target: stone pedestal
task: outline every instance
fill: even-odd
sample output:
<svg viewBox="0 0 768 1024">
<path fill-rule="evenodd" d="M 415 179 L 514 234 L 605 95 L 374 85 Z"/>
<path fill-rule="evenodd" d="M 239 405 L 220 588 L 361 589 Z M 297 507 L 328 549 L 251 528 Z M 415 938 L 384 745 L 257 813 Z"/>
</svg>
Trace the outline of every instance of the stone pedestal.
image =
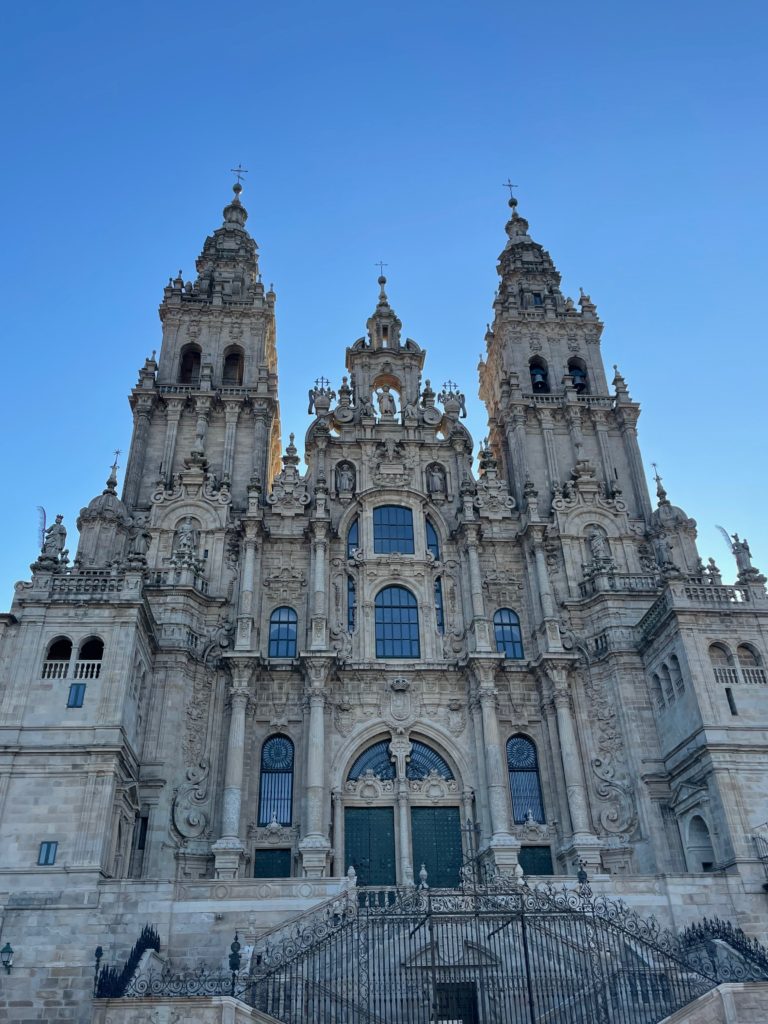
<svg viewBox="0 0 768 1024">
<path fill-rule="evenodd" d="M 306 877 L 313 878 L 323 878 L 327 873 L 328 856 L 331 850 L 331 845 L 327 837 L 321 834 L 315 834 L 306 836 L 299 841 L 298 848 L 301 855 L 303 872 Z"/>
<path fill-rule="evenodd" d="M 214 872 L 216 880 L 233 880 L 239 878 L 240 868 L 244 858 L 245 846 L 239 838 L 221 837 L 211 848 L 214 855 Z"/>
</svg>

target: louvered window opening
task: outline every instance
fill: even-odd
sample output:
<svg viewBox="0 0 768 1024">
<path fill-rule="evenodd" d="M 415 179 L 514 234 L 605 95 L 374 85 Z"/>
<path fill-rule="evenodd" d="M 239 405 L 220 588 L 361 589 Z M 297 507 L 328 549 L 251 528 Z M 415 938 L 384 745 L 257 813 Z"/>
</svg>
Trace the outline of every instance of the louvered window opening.
<svg viewBox="0 0 768 1024">
<path fill-rule="evenodd" d="M 290 826 L 292 822 L 292 799 L 294 756 L 294 745 L 287 736 L 273 736 L 266 740 L 262 748 L 260 776 L 258 826 L 266 826 L 276 820 L 280 825 Z"/>
<path fill-rule="evenodd" d="M 406 777 L 410 780 L 422 780 L 426 778 L 433 772 L 446 780 L 453 780 L 454 776 L 450 768 L 441 755 L 425 744 L 419 741 L 413 741 L 410 757 L 406 766 Z"/>
<path fill-rule="evenodd" d="M 347 629 L 350 633 L 354 632 L 356 624 L 356 587 L 354 579 L 349 575 L 347 578 Z"/>
<path fill-rule="evenodd" d="M 434 595 L 436 618 L 437 631 L 441 634 L 445 633 L 442 582 L 440 578 L 435 580 L 434 589 Z"/>
</svg>

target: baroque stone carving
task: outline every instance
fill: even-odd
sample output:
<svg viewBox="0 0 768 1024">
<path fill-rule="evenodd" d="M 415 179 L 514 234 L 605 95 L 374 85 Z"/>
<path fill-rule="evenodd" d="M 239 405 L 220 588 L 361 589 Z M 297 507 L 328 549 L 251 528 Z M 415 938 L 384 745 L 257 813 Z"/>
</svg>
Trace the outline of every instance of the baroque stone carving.
<svg viewBox="0 0 768 1024">
<path fill-rule="evenodd" d="M 596 778 L 595 791 L 600 800 L 608 803 L 599 811 L 599 820 L 604 832 L 610 834 L 629 833 L 634 830 L 637 822 L 637 815 L 633 788 L 624 756 L 624 745 L 615 708 L 611 703 L 606 693 L 604 684 L 596 678 L 595 674 L 588 672 L 585 683 L 585 692 L 591 704 L 591 715 L 599 756 L 591 760 L 592 770 Z"/>
<path fill-rule="evenodd" d="M 283 566 L 264 578 L 263 585 L 270 594 L 282 600 L 299 596 L 307 584 L 306 577 L 303 571 L 289 566 Z"/>
<path fill-rule="evenodd" d="M 208 793 L 209 761 L 201 759 L 198 764 L 187 769 L 184 784 L 174 790 L 172 809 L 172 820 L 174 828 L 183 839 L 195 839 L 203 836 L 208 828 L 208 816 L 203 807 L 207 799 Z"/>
<path fill-rule="evenodd" d="M 294 442 L 295 435 L 291 432 L 289 444 L 283 457 L 283 469 L 275 478 L 272 491 L 267 497 L 267 502 L 272 508 L 274 512 L 286 517 L 291 517 L 302 514 L 311 500 L 306 483 L 306 479 L 300 475 L 298 468 L 299 460 Z"/>
</svg>

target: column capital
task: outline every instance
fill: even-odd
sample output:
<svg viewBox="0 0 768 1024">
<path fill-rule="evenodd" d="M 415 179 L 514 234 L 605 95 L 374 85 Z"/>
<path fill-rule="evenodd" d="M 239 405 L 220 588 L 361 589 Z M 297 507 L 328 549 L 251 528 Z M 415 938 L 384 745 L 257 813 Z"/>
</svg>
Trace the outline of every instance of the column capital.
<svg viewBox="0 0 768 1024">
<path fill-rule="evenodd" d="M 333 657 L 325 657 L 304 655 L 302 658 L 302 665 L 304 672 L 305 683 L 310 691 L 324 691 L 330 673 L 330 669 L 334 659 Z"/>
<path fill-rule="evenodd" d="M 225 654 L 224 657 L 226 663 L 229 667 L 232 680 L 232 685 L 230 689 L 231 695 L 234 696 L 235 692 L 243 692 L 247 698 L 250 683 L 254 667 L 254 660 L 251 658 L 243 658 Z"/>
<path fill-rule="evenodd" d="M 166 410 L 166 415 L 168 419 L 174 419 L 177 421 L 180 419 L 186 400 L 178 398 L 169 398 L 165 400 Z"/>
</svg>

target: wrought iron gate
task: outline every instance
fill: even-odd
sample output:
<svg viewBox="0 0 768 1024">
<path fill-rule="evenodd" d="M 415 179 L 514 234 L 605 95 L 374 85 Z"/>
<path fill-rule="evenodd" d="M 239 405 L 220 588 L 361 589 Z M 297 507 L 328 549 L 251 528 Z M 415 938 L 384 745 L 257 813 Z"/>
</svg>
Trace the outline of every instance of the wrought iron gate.
<svg viewBox="0 0 768 1024">
<path fill-rule="evenodd" d="M 592 897 L 588 885 L 576 889 L 532 888 L 509 881 L 458 890 L 406 889 L 363 890 L 346 911 L 298 931 L 278 944 L 258 947 L 246 1001 L 288 1024 L 538 1024 L 654 1024 L 727 978 L 752 977 L 749 966 L 719 950 L 694 949 L 612 900 Z"/>
</svg>

